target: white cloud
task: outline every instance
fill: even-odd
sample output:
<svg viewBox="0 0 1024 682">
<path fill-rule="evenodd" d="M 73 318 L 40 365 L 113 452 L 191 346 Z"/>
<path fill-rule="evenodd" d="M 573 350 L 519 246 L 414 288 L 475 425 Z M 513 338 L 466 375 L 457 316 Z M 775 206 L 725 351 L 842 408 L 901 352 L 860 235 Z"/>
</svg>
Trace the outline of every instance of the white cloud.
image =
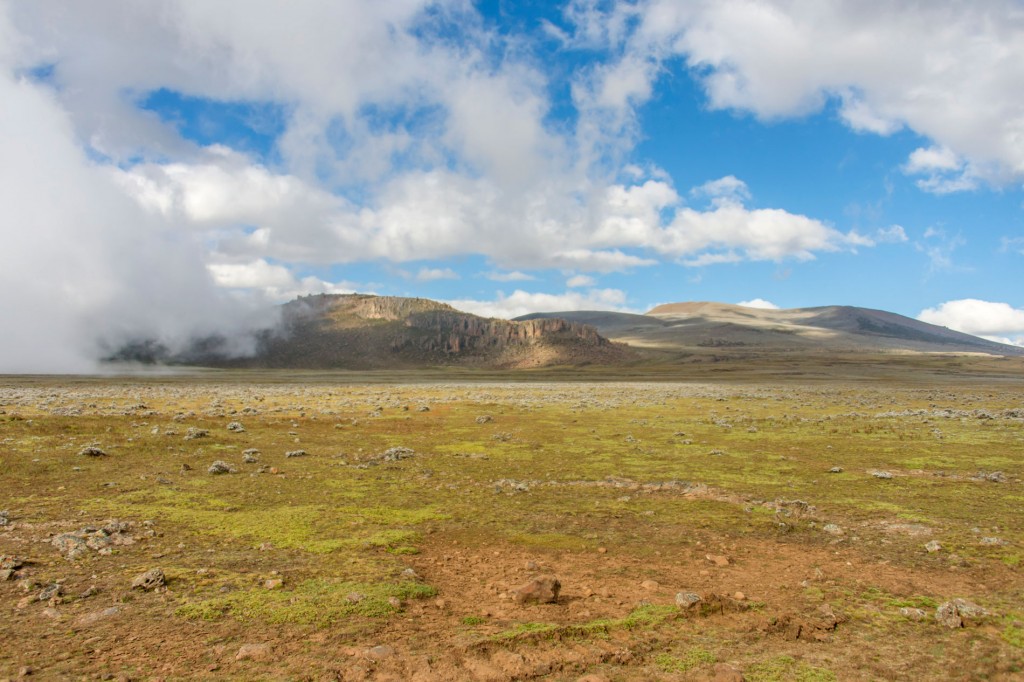
<svg viewBox="0 0 1024 682">
<path fill-rule="evenodd" d="M 744 182 L 731 175 L 707 182 L 702 185 L 691 190 L 691 195 L 708 197 L 714 206 L 720 206 L 726 204 L 740 204 L 750 199 L 751 195 L 747 186 Z"/>
<path fill-rule="evenodd" d="M 767 300 L 759 298 L 749 300 L 737 303 L 736 305 L 746 307 L 771 310 L 778 310 L 779 306 Z"/>
<path fill-rule="evenodd" d="M 897 224 L 894 224 L 887 228 L 879 228 L 875 234 L 875 240 L 881 243 L 900 243 L 907 242 L 908 238 L 903 227 Z"/>
<path fill-rule="evenodd" d="M 460 279 L 460 275 L 450 268 L 429 268 L 423 267 L 416 273 L 415 280 L 422 282 L 426 282 L 440 280 L 455 280 Z"/>
<path fill-rule="evenodd" d="M 576 288 L 591 287 L 596 284 L 595 278 L 585 275 L 576 275 L 567 279 L 566 286 L 570 288 Z"/>
<path fill-rule="evenodd" d="M 357 287 L 349 282 L 330 282 L 311 276 L 299 278 L 287 267 L 259 259 L 254 261 L 242 263 L 210 263 L 207 267 L 217 285 L 225 288 L 254 290 L 259 293 L 268 301 L 276 303 L 283 303 L 298 296 L 323 293 L 332 294 L 354 293 Z"/>
<path fill-rule="evenodd" d="M 975 299 L 963 299 L 944 302 L 937 307 L 924 309 L 917 318 L 929 323 L 948 327 L 952 329 L 1002 342 L 1009 342 L 1020 346 L 1024 336 L 1024 309 L 1016 308 L 1005 302 L 993 302 Z"/>
<path fill-rule="evenodd" d="M 636 312 L 626 306 L 626 296 L 623 291 L 616 289 L 592 289 L 585 292 L 569 291 L 561 294 L 533 293 L 517 290 L 507 296 L 500 293 L 495 300 L 487 301 L 466 299 L 446 301 L 457 309 L 486 317 L 509 319 L 536 312 L 555 312 L 579 310 L 609 310 L 625 312 Z"/>
<path fill-rule="evenodd" d="M 1024 78 L 1024 11 L 1015 0 L 995 0 L 983 3 L 941 2 L 912 3 L 790 2 L 783 0 L 724 0 L 720 2 L 680 2 L 674 0 L 608 5 L 576 1 L 567 17 L 578 22 L 580 36 L 622 55 L 624 65 L 653 60 L 661 64 L 680 55 L 700 78 L 712 108 L 745 110 L 765 119 L 800 116 L 821 110 L 828 102 L 837 102 L 840 119 L 856 131 L 887 135 L 905 126 L 935 142 L 933 147 L 912 158 L 907 167 L 943 162 L 945 174 L 929 175 L 919 183 L 926 191 L 947 192 L 971 189 L 980 182 L 1024 181 L 1024 90 L 1014 86 Z M 947 167 L 954 159 L 963 159 L 964 169 Z M 648 78 L 658 78 L 659 70 L 650 68 Z M 633 92 L 646 92 L 640 84 L 634 84 Z"/>
<path fill-rule="evenodd" d="M 489 280 L 500 282 L 527 281 L 532 281 L 536 279 L 534 276 L 518 271 L 511 271 L 507 272 L 490 272 L 485 275 Z"/>
</svg>

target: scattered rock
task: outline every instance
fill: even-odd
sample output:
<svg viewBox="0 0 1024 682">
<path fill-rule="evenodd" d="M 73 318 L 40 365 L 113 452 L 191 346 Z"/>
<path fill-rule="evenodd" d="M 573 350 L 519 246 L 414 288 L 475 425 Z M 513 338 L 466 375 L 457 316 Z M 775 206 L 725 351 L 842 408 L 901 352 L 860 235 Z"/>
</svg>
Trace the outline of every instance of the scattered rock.
<svg viewBox="0 0 1024 682">
<path fill-rule="evenodd" d="M 194 427 L 189 427 L 184 438 L 186 441 L 198 439 L 205 438 L 209 436 L 209 431 L 206 429 L 201 429 Z"/>
<path fill-rule="evenodd" d="M 957 598 L 942 604 L 936 609 L 935 618 L 940 624 L 950 628 L 958 628 L 977 624 L 989 614 L 986 609 L 965 599 Z"/>
<path fill-rule="evenodd" d="M 829 468 L 828 473 L 835 474 L 841 473 L 845 470 L 842 467 L 838 466 L 834 466 L 834 467 Z"/>
<path fill-rule="evenodd" d="M 400 576 L 403 580 L 411 581 L 415 581 L 417 582 L 422 581 L 422 577 L 411 567 L 407 567 L 401 571 Z"/>
<path fill-rule="evenodd" d="M 283 586 L 283 579 L 277 578 L 268 579 L 263 582 L 263 588 L 270 590 L 281 589 Z"/>
<path fill-rule="evenodd" d="M 108 454 L 97 446 L 88 446 L 80 450 L 78 454 L 81 456 L 96 457 L 104 457 Z"/>
<path fill-rule="evenodd" d="M 265 643 L 246 643 L 241 646 L 235 656 L 236 661 L 248 660 L 261 661 L 267 661 L 271 659 L 274 654 L 270 645 Z"/>
<path fill-rule="evenodd" d="M 1005 541 L 1000 538 L 996 537 L 982 537 L 979 542 L 984 545 L 991 545 L 996 546 L 1006 544 Z"/>
<path fill-rule="evenodd" d="M 236 470 L 229 464 L 221 460 L 216 460 L 208 468 L 208 473 L 214 475 L 228 474 L 235 473 Z"/>
<path fill-rule="evenodd" d="M 875 478 L 887 480 L 893 478 L 893 474 L 887 471 L 875 471 L 871 473 Z"/>
<path fill-rule="evenodd" d="M 242 454 L 242 458 L 244 463 L 256 463 L 261 453 L 259 449 L 251 448 L 246 450 Z"/>
<path fill-rule="evenodd" d="M 392 647 L 388 645 L 377 645 L 366 650 L 365 654 L 367 658 L 370 658 L 376 660 L 380 660 L 392 657 L 396 654 L 396 650 Z"/>
<path fill-rule="evenodd" d="M 927 552 L 932 553 L 938 552 L 942 549 L 942 545 L 936 540 L 932 540 L 927 543 L 924 546 Z"/>
<path fill-rule="evenodd" d="M 922 621 L 928 616 L 925 610 L 919 608 L 903 607 L 899 609 L 899 614 L 913 621 Z"/>
<path fill-rule="evenodd" d="M 689 592 L 678 592 L 675 597 L 675 602 L 682 610 L 689 610 L 701 602 L 701 597 L 695 593 Z"/>
<path fill-rule="evenodd" d="M 166 579 L 164 573 L 161 568 L 153 568 L 137 576 L 132 580 L 131 589 L 139 589 L 145 591 L 150 591 L 166 586 Z"/>
<path fill-rule="evenodd" d="M 37 600 L 41 602 L 46 602 L 54 598 L 63 595 L 64 587 L 59 583 L 52 583 L 43 589 L 37 596 Z"/>
<path fill-rule="evenodd" d="M 47 607 L 42 610 L 41 614 L 45 617 L 52 620 L 56 621 L 60 621 L 64 618 L 62 613 L 56 608 L 52 607 Z"/>
<path fill-rule="evenodd" d="M 843 529 L 839 526 L 833 523 L 829 523 L 822 527 L 823 532 L 831 535 L 838 536 L 843 535 L 844 533 Z"/>
<path fill-rule="evenodd" d="M 239 433 L 246 431 L 244 427 L 240 422 L 234 421 L 227 424 L 227 430 L 232 432 Z"/>
<path fill-rule="evenodd" d="M 656 590 L 660 588 L 660 583 L 654 580 L 645 580 L 641 582 L 641 587 L 646 590 L 651 591 Z"/>
<path fill-rule="evenodd" d="M 6 510 L 2 510 L 4 511 L 0 511 L 0 527 L 9 525 L 10 521 L 10 512 Z"/>
<path fill-rule="evenodd" d="M 289 458 L 304 457 L 309 455 L 305 450 L 298 449 L 300 450 L 289 451 L 285 453 L 285 458 Z"/>
<path fill-rule="evenodd" d="M 397 461 L 413 457 L 417 454 L 410 448 L 400 446 L 396 446 L 388 449 L 382 453 L 381 458 L 384 461 Z"/>
<path fill-rule="evenodd" d="M 514 590 L 514 599 L 518 604 L 536 603 L 541 604 L 557 602 L 562 583 L 556 578 L 552 577 L 539 577 L 524 584 Z"/>
<path fill-rule="evenodd" d="M 97 551 L 101 554 L 111 554 L 115 546 L 131 545 L 135 543 L 135 538 L 126 532 L 131 528 L 131 523 L 110 520 L 102 527 L 87 526 L 77 531 L 59 534 L 51 539 L 51 544 L 69 560 L 76 559 L 91 550 Z"/>
<path fill-rule="evenodd" d="M 712 563 L 716 566 L 720 567 L 724 567 L 729 566 L 731 562 L 728 557 L 721 555 L 712 555 L 708 554 L 705 559 Z"/>
<path fill-rule="evenodd" d="M 74 624 L 76 628 L 86 628 L 98 622 L 112 617 L 120 613 L 120 608 L 116 606 L 84 614 L 77 619 Z"/>
<path fill-rule="evenodd" d="M 512 479 L 501 479 L 493 483 L 495 493 L 502 493 L 504 492 L 513 493 L 527 492 L 531 489 L 529 483 Z"/>
<path fill-rule="evenodd" d="M 3 569 L 15 571 L 21 568 L 25 563 L 24 559 L 13 555 L 0 555 L 0 569 Z"/>
<path fill-rule="evenodd" d="M 366 599 L 366 595 L 358 592 L 353 592 L 346 595 L 345 600 L 352 604 L 358 604 Z"/>
<path fill-rule="evenodd" d="M 481 415 L 476 418 L 476 424 L 485 424 L 493 421 L 493 417 L 489 415 Z"/>
<path fill-rule="evenodd" d="M 1000 471 L 996 471 L 994 472 L 978 472 L 975 478 L 995 483 L 1002 483 L 1006 481 L 1006 477 L 1004 473 Z"/>
<path fill-rule="evenodd" d="M 417 408 L 418 413 L 419 412 L 428 412 L 430 411 L 430 407 L 426 405 L 422 405 Z"/>
</svg>

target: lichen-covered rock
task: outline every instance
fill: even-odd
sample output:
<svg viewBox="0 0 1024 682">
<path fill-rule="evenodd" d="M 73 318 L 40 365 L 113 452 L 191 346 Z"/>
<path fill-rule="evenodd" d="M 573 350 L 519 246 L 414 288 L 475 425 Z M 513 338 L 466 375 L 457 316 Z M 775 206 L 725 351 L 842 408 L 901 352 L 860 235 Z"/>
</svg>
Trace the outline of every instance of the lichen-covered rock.
<svg viewBox="0 0 1024 682">
<path fill-rule="evenodd" d="M 164 572 L 159 568 L 153 568 L 139 575 L 134 578 L 131 585 L 132 589 L 139 589 L 145 591 L 151 591 L 162 587 L 166 585 L 166 580 Z"/>
<path fill-rule="evenodd" d="M 216 460 L 208 467 L 208 474 L 217 475 L 235 473 L 235 469 L 229 464 L 220 460 Z"/>
<path fill-rule="evenodd" d="M 108 454 L 97 446 L 87 446 L 80 450 L 78 454 L 81 456 L 96 457 L 104 457 Z"/>
<path fill-rule="evenodd" d="M 936 609 L 935 618 L 937 622 L 949 628 L 958 628 L 977 624 L 990 614 L 986 609 L 965 599 L 957 598 L 942 604 Z"/>
<path fill-rule="evenodd" d="M 701 602 L 701 597 L 695 593 L 691 592 L 678 592 L 675 597 L 676 604 L 683 610 L 689 610 Z"/>
<path fill-rule="evenodd" d="M 300 450 L 289 451 L 285 453 L 285 458 L 291 458 L 304 457 L 309 455 L 305 450 L 298 449 Z"/>
</svg>

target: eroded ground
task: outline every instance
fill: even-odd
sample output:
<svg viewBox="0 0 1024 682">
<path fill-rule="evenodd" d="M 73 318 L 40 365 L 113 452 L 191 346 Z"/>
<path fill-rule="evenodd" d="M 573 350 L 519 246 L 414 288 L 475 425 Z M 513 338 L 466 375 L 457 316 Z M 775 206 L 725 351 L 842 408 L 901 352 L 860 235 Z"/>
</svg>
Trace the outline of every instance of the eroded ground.
<svg viewBox="0 0 1024 682">
<path fill-rule="evenodd" d="M 0 678 L 74 679 L 675 680 L 1020 679 L 1024 668 L 1024 486 L 1024 392 L 1017 383 L 902 388 L 860 385 L 524 384 L 320 385 L 101 381 L 69 383 L 8 380 L 0 385 L 0 513 L 0 579 Z M 562 590 L 554 604 L 517 603 L 516 588 L 539 576 L 557 576 Z M 986 611 L 963 614 L 963 628 L 936 621 L 937 607 L 958 597 Z M 701 597 L 694 607 L 677 606 L 678 592 Z M 155 568 L 147 586 L 132 588 L 133 579 Z M 218 459 L 233 473 L 207 473 Z"/>
</svg>

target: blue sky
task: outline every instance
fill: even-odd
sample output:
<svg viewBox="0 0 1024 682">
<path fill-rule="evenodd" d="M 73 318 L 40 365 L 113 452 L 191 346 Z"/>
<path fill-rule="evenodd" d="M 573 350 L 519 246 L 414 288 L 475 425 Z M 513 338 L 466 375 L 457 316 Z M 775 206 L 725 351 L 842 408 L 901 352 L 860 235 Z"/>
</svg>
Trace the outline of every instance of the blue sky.
<svg viewBox="0 0 1024 682">
<path fill-rule="evenodd" d="M 0 0 L 0 93 L 8 105 L 1 123 L 5 252 L 0 257 L 1 283 L 26 292 L 19 303 L 0 307 L 0 317 L 25 332 L 3 350 L 13 366 L 64 367 L 125 336 L 155 335 L 168 340 L 256 325 L 267 306 L 305 293 L 358 291 L 436 298 L 487 316 L 583 308 L 641 311 L 668 301 L 706 300 L 786 307 L 845 304 L 885 309 L 990 337 L 1024 343 L 1024 9 L 1018 1 L 914 3 L 653 0 L 548 2 L 496 0 L 323 1 L 210 3 L 188 1 L 18 3 Z M 69 352 L 60 338 L 83 338 L 82 326 L 105 329 Z M 40 350 L 40 334 L 56 340 Z"/>
</svg>

